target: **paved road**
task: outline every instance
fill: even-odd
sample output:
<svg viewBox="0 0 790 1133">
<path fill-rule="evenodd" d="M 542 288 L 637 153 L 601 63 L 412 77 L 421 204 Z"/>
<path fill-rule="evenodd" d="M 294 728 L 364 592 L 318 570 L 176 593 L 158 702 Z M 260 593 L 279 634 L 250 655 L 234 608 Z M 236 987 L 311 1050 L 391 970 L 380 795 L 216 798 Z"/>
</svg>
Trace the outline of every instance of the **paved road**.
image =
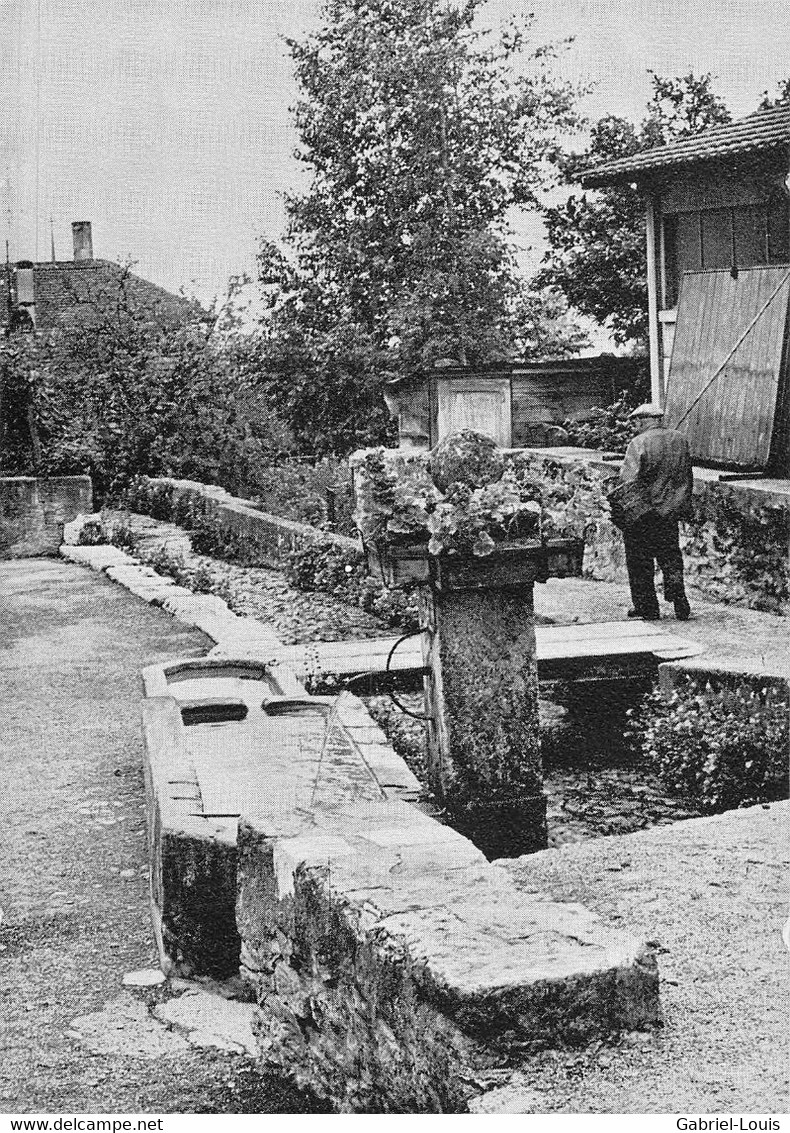
<svg viewBox="0 0 790 1133">
<path fill-rule="evenodd" d="M 245 1056 L 212 1050 L 200 1051 L 150 1021 L 144 1001 L 121 986 L 124 973 L 157 965 L 148 908 L 139 714 L 141 667 L 177 656 L 203 655 L 209 640 L 92 572 L 60 561 L 40 559 L 0 563 L 0 782 L 0 905 L 5 913 L 0 929 L 0 1112 L 294 1112 L 304 1108 L 298 1097 L 270 1083 L 263 1088 Z M 75 1031 L 75 1019 L 96 1014 L 98 1031 L 117 1028 L 115 1049 L 105 1033 L 96 1053 Z"/>
</svg>

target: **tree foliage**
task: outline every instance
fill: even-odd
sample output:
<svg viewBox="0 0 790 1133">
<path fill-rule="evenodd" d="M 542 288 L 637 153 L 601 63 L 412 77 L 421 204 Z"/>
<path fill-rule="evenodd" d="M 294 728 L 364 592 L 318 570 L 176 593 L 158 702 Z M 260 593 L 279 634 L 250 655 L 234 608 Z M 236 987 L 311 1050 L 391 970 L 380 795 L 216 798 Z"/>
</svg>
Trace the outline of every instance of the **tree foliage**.
<svg viewBox="0 0 790 1133">
<path fill-rule="evenodd" d="M 790 77 L 779 81 L 776 85 L 776 91 L 773 95 L 768 90 L 764 91 L 762 97 L 759 108 L 760 110 L 770 109 L 781 106 L 790 105 Z"/>
<path fill-rule="evenodd" d="M 0 342 L 0 385 L 3 391 L 3 465 L 17 472 L 48 475 L 90 473 L 99 498 L 115 491 L 136 474 L 182 476 L 222 484 L 232 490 L 248 483 L 260 458 L 284 442 L 286 435 L 255 392 L 251 378 L 252 357 L 247 340 L 236 333 L 232 318 L 194 307 L 177 315 L 169 304 L 148 297 L 128 268 L 118 268 L 75 299 L 70 311 L 80 313 L 45 333 L 12 333 Z"/>
<path fill-rule="evenodd" d="M 261 277 L 273 304 L 263 329 L 266 379 L 298 435 L 317 447 L 349 448 L 380 433 L 387 419 L 379 393 L 383 379 L 428 365 L 445 356 L 472 363 L 510 356 L 551 339 L 561 353 L 575 350 L 581 337 L 559 317 L 553 337 L 535 302 L 525 302 L 508 235 L 508 209 L 533 206 L 549 160 L 557 157 L 555 135 L 574 121 L 574 90 L 550 76 L 551 50 L 530 43 L 529 24 L 511 25 L 499 39 L 478 29 L 476 20 L 486 0 L 447 5 L 437 0 L 327 0 L 322 28 L 303 42 L 289 41 L 301 94 L 295 113 L 301 157 L 313 175 L 307 192 L 287 198 L 289 228 L 285 252 L 266 242 L 260 253 Z"/>
<path fill-rule="evenodd" d="M 590 192 L 572 192 L 563 203 L 543 210 L 549 247 L 537 283 L 559 289 L 573 306 L 608 328 L 617 342 L 642 344 L 648 335 L 644 200 L 634 187 L 617 185 Z M 665 78 L 651 72 L 653 92 L 640 127 L 614 115 L 602 119 L 592 128 L 590 143 L 585 152 L 559 156 L 558 168 L 567 185 L 576 182 L 581 169 L 668 143 L 680 137 L 730 120 L 729 111 L 712 88 L 712 75 Z"/>
</svg>

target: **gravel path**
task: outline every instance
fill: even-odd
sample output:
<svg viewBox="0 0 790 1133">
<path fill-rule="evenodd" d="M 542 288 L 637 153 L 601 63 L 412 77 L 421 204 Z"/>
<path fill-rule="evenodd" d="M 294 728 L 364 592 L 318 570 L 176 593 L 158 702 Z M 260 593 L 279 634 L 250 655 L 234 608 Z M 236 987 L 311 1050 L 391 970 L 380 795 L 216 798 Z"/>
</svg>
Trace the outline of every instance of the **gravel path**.
<svg viewBox="0 0 790 1133">
<path fill-rule="evenodd" d="M 236 613 L 267 622 L 285 645 L 300 644 L 312 641 L 332 641 L 374 638 L 393 633 L 385 623 L 358 607 L 321 593 L 302 591 L 290 586 L 281 571 L 259 567 L 245 567 L 192 553 L 187 532 L 173 525 L 135 514 L 129 517 L 140 551 L 148 557 L 163 549 L 182 560 L 185 565 L 195 570 L 203 569 L 210 572 L 222 590 L 222 595 Z"/>
<path fill-rule="evenodd" d="M 600 839 L 503 863 L 524 892 L 580 902 L 637 937 L 658 942 L 664 1027 L 655 1033 L 626 1035 L 618 1047 L 598 1044 L 579 1052 L 545 1052 L 526 1066 L 524 1088 L 515 1095 L 489 1099 L 510 1112 L 745 1114 L 784 1114 L 790 1110 L 787 1024 L 790 999 L 788 948 L 782 941 L 782 927 L 788 912 L 789 802 L 734 812 L 615 839 Z"/>
<path fill-rule="evenodd" d="M 2 848 L 0 876 L 0 1113 L 86 1113 L 299 1112 L 306 1106 L 298 1094 L 274 1082 L 262 1081 L 250 1058 L 194 1046 L 150 1018 L 148 1011 L 161 991 L 135 992 L 122 987 L 125 973 L 158 966 L 149 912 L 140 721 L 140 669 L 176 657 L 206 654 L 209 640 L 92 572 L 57 560 L 0 561 L 0 598 L 3 632 L 0 642 L 0 684 L 4 693 L 0 751 Z"/>
</svg>

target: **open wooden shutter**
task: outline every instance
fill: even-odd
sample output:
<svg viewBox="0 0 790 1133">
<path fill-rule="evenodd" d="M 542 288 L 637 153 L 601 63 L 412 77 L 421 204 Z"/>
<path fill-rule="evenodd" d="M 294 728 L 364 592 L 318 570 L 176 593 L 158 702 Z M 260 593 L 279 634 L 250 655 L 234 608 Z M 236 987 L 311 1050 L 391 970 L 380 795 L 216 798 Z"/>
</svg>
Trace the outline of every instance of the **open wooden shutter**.
<svg viewBox="0 0 790 1133">
<path fill-rule="evenodd" d="M 787 265 L 741 269 L 735 278 L 726 270 L 687 273 L 683 275 L 666 396 L 666 424 L 686 433 L 695 462 L 749 469 L 766 469 L 783 427 L 780 417 L 788 381 L 788 311 L 790 304 L 790 269 Z"/>
</svg>

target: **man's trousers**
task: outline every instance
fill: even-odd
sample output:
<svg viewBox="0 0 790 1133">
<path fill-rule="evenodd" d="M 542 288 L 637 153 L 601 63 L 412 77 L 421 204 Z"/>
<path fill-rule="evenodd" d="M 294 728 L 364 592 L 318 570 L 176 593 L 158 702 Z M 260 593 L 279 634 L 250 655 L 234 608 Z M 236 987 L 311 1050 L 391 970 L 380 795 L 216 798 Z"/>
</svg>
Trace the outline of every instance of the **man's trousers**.
<svg viewBox="0 0 790 1133">
<path fill-rule="evenodd" d="M 679 546 L 677 519 L 660 517 L 651 512 L 626 530 L 624 534 L 626 561 L 633 605 L 637 615 L 647 618 L 656 618 L 660 615 L 654 580 L 654 563 L 658 563 L 662 573 L 665 599 L 669 602 L 683 601 L 685 597 L 682 555 Z"/>
</svg>

